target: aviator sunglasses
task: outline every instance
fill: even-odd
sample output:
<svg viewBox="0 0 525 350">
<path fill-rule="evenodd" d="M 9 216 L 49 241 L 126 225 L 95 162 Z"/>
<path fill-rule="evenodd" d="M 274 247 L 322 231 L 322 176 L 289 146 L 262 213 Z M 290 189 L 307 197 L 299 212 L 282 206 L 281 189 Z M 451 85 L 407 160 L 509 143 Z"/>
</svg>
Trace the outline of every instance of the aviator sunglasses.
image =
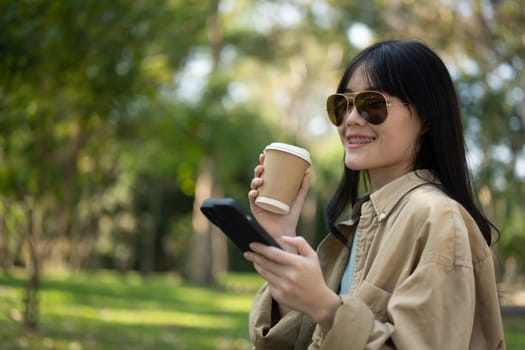
<svg viewBox="0 0 525 350">
<path fill-rule="evenodd" d="M 363 92 L 349 93 L 337 93 L 329 96 L 327 100 L 327 111 L 331 122 L 337 126 L 341 125 L 347 113 L 351 111 L 354 106 L 361 117 L 370 123 L 375 125 L 383 123 L 386 120 L 388 112 L 388 107 L 393 105 L 381 92 L 375 91 L 361 91 Z M 404 105 L 408 105 L 408 103 L 400 103 Z"/>
</svg>

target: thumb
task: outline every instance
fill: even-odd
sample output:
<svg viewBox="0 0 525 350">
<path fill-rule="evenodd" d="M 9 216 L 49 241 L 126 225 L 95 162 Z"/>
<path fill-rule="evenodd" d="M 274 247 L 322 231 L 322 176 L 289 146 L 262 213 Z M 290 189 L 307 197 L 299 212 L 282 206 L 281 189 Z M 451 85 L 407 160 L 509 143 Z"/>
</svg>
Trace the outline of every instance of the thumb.
<svg viewBox="0 0 525 350">
<path fill-rule="evenodd" d="M 298 254 L 305 257 L 309 257 L 317 254 L 314 250 L 304 238 L 305 237 L 297 236 L 282 236 L 281 238 L 287 245 L 292 247 L 296 249 Z"/>
<path fill-rule="evenodd" d="M 304 176 L 298 193 L 292 205 L 295 211 L 300 211 L 304 202 L 310 186 L 312 175 L 312 174 L 309 170 Z"/>
<path fill-rule="evenodd" d="M 301 185 L 298 195 L 298 196 L 303 202 L 306 195 L 310 186 L 312 175 L 312 173 L 313 172 L 309 171 L 304 175 Z"/>
</svg>

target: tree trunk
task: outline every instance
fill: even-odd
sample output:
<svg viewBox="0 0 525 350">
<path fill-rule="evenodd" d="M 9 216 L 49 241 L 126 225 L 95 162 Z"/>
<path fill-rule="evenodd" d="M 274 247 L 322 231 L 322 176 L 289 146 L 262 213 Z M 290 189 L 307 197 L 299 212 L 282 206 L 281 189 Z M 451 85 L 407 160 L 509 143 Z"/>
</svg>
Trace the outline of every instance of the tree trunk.
<svg viewBox="0 0 525 350">
<path fill-rule="evenodd" d="M 153 272 L 155 263 L 155 243 L 160 223 L 161 217 L 162 197 L 163 185 L 157 180 L 154 184 L 154 188 L 150 191 L 149 219 L 150 223 L 147 229 L 142 232 L 142 251 L 140 258 L 141 274 L 145 277 L 149 275 Z"/>
<path fill-rule="evenodd" d="M 40 271 L 41 267 L 39 249 L 39 241 L 41 234 L 43 216 L 41 210 L 30 207 L 28 211 L 28 219 L 27 240 L 29 252 L 27 267 L 29 275 L 28 281 L 26 285 L 24 298 L 23 325 L 25 332 L 34 332 L 38 330 L 39 316 L 39 301 L 40 279 Z"/>
<path fill-rule="evenodd" d="M 228 262 L 227 257 L 227 246 L 225 237 L 219 231 L 216 227 L 212 225 L 200 211 L 200 205 L 206 199 L 212 197 L 218 197 L 222 195 L 215 184 L 214 177 L 217 172 L 217 166 L 215 161 L 211 159 L 205 159 L 202 163 L 196 185 L 192 224 L 194 232 L 191 251 L 190 262 L 188 268 L 189 278 L 194 282 L 205 284 L 214 284 L 219 274 L 226 272 Z"/>
<path fill-rule="evenodd" d="M 0 218 L 0 265 L 2 270 L 5 274 L 9 275 L 11 269 L 13 264 L 12 254 L 9 248 L 9 234 L 8 229 L 6 225 L 5 219 L 8 215 L 8 204 L 4 201 L 2 211 Z"/>
<path fill-rule="evenodd" d="M 216 161 L 210 157 L 202 160 L 199 174 L 196 183 L 192 226 L 193 224 L 194 234 L 192 245 L 192 251 L 188 271 L 191 280 L 198 283 L 210 284 L 214 284 L 218 276 L 222 273 L 226 272 L 228 265 L 227 243 L 226 239 L 219 229 L 210 223 L 200 211 L 200 204 L 206 199 L 212 197 L 218 197 L 222 196 L 222 192 L 218 185 L 214 180 L 218 171 Z M 220 0 L 211 0 L 211 11 L 208 21 L 208 32 L 209 44 L 212 52 L 213 72 L 217 71 L 223 40 L 219 9 Z"/>
</svg>

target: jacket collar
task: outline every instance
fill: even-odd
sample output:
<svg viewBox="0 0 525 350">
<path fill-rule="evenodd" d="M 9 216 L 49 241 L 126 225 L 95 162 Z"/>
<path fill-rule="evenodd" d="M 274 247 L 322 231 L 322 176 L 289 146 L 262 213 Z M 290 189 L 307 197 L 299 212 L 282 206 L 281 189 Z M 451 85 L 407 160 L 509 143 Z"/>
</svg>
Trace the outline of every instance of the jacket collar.
<svg viewBox="0 0 525 350">
<path fill-rule="evenodd" d="M 366 194 L 358 200 L 352 211 L 353 213 L 352 218 L 338 223 L 337 226 L 344 231 L 344 227 L 354 225 L 359 219 L 362 204 L 370 200 L 373 209 L 379 221 L 384 220 L 401 199 L 409 192 L 418 187 L 429 184 L 440 185 L 439 181 L 430 170 L 423 169 L 410 172 L 387 184 L 375 192 Z"/>
<path fill-rule="evenodd" d="M 384 220 L 401 199 L 409 192 L 418 187 L 429 184 L 439 185 L 439 180 L 428 170 L 417 170 L 408 173 L 382 187 L 378 190 L 370 194 L 370 201 L 377 217 L 379 222 L 380 221 Z"/>
</svg>

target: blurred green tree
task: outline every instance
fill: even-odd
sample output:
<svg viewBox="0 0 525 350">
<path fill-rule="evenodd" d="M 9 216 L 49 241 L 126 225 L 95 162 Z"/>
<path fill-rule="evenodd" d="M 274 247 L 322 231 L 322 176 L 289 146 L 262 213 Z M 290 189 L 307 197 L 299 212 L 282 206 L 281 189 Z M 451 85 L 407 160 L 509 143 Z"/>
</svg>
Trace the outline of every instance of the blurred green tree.
<svg viewBox="0 0 525 350">
<path fill-rule="evenodd" d="M 36 329 L 38 322 L 38 290 L 42 260 L 58 252 L 72 260 L 86 258 L 86 244 L 92 245 L 98 222 L 104 211 L 108 210 L 104 195 L 114 184 L 120 172 L 121 147 L 118 140 L 125 137 L 135 113 L 135 106 L 139 97 L 152 95 L 158 85 L 158 80 L 149 70 L 147 58 L 154 54 L 156 47 L 150 44 L 172 18 L 175 12 L 168 2 L 160 1 L 155 3 L 118 1 L 99 3 L 79 1 L 50 2 L 44 1 L 23 2 L 5 1 L 0 4 L 0 23 L 5 30 L 1 40 L 0 77 L 2 170 L 0 174 L 0 184 L 4 203 L 16 202 L 24 211 L 25 228 L 21 239 L 27 243 L 30 278 L 26 289 L 24 323 L 27 330 Z M 61 252 L 49 243 L 56 243 L 66 251 Z"/>
</svg>

